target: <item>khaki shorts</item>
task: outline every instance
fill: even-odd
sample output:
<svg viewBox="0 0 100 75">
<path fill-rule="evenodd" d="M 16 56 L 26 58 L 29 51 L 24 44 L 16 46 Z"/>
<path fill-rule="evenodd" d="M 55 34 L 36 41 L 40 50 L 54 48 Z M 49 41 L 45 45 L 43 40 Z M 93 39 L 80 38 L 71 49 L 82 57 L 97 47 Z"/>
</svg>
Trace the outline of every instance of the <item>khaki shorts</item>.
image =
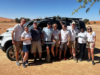
<svg viewBox="0 0 100 75">
<path fill-rule="evenodd" d="M 69 46 L 67 47 L 71 48 L 75 48 L 76 44 L 76 41 L 70 41 L 69 44 Z"/>
<path fill-rule="evenodd" d="M 87 42 L 86 44 L 86 48 L 94 49 L 95 47 L 95 43 Z M 94 47 L 91 46 L 94 44 Z"/>
<path fill-rule="evenodd" d="M 34 42 L 36 41 L 33 41 L 31 47 L 31 53 L 35 53 L 37 49 L 40 54 L 42 51 L 41 42 L 40 41 Z"/>
<path fill-rule="evenodd" d="M 60 50 L 67 50 L 67 42 L 62 42 L 61 41 Z"/>
<path fill-rule="evenodd" d="M 22 52 L 23 46 L 23 42 L 21 41 L 15 41 L 15 46 L 14 44 L 15 51 L 20 51 L 21 50 Z"/>
<path fill-rule="evenodd" d="M 56 40 L 56 43 L 51 46 L 54 46 L 59 47 L 59 40 Z"/>
</svg>

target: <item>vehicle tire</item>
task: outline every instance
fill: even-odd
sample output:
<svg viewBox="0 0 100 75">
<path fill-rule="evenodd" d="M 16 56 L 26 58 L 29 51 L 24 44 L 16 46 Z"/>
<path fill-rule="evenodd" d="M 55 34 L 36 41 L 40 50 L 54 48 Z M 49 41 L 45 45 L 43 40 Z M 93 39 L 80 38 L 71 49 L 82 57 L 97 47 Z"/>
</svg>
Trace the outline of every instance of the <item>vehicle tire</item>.
<svg viewBox="0 0 100 75">
<path fill-rule="evenodd" d="M 15 53 L 15 49 L 14 46 L 11 46 L 7 49 L 6 54 L 6 55 L 8 58 L 9 59 L 12 61 L 16 61 Z M 19 52 L 19 61 L 21 58 L 21 49 Z"/>
<path fill-rule="evenodd" d="M 7 52 L 2 49 L 1 50 L 5 53 Z"/>
</svg>

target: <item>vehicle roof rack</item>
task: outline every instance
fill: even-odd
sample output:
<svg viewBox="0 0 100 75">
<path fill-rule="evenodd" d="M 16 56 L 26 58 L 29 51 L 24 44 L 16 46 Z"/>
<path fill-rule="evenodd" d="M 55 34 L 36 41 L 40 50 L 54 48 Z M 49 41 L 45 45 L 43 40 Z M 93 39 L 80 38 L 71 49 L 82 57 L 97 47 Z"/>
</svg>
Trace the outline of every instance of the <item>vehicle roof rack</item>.
<svg viewBox="0 0 100 75">
<path fill-rule="evenodd" d="M 74 18 L 62 17 L 47 17 L 43 19 L 46 20 L 66 20 L 64 21 L 69 20 L 79 20 L 83 18 Z"/>
</svg>

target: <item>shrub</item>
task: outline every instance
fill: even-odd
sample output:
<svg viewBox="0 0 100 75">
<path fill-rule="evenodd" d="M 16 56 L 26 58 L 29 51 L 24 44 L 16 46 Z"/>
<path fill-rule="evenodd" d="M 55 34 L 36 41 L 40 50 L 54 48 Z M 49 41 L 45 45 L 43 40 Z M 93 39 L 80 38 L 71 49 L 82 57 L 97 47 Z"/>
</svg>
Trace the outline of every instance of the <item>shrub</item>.
<svg viewBox="0 0 100 75">
<path fill-rule="evenodd" d="M 94 24 L 96 24 L 96 22 L 94 20 Z"/>
</svg>

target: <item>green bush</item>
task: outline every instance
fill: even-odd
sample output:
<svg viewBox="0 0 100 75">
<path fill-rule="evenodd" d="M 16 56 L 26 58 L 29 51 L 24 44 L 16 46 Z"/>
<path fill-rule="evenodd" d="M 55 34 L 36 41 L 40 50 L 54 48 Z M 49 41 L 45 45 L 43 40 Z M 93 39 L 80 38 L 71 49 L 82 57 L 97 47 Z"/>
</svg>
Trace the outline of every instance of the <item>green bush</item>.
<svg viewBox="0 0 100 75">
<path fill-rule="evenodd" d="M 96 22 L 94 20 L 94 24 L 96 24 Z"/>
<path fill-rule="evenodd" d="M 87 23 L 90 24 L 90 22 Z"/>
</svg>

